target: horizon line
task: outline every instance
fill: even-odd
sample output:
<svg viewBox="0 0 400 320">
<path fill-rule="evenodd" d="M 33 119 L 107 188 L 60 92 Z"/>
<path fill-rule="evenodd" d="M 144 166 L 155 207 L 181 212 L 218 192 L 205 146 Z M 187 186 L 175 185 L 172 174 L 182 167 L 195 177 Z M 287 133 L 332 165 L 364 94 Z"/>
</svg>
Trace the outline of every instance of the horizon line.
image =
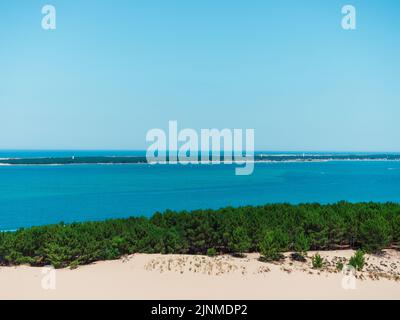
<svg viewBox="0 0 400 320">
<path fill-rule="evenodd" d="M 80 152 L 89 151 L 116 151 L 125 152 L 142 151 L 146 151 L 146 149 L 140 149 L 110 148 L 77 148 L 76 149 L 70 148 L 62 148 L 58 149 L 48 148 L 18 148 L 14 149 L 4 148 L 0 148 L 0 152 L 7 152 L 14 151 L 18 152 L 27 151 L 36 151 L 55 152 L 76 151 Z M 353 152 L 368 153 L 400 153 L 400 150 L 396 151 L 380 150 L 381 151 L 371 150 L 317 150 L 285 149 L 255 149 L 254 152 L 297 152 L 302 153 L 319 152 L 329 153 L 327 152 L 338 153 L 344 153 L 348 152 L 355 153 Z M 219 150 L 206 150 L 210 152 Z M 199 152 L 204 152 L 201 150 L 196 150 Z M 161 150 L 164 151 L 170 151 L 168 150 Z M 171 150 L 174 151 L 180 151 L 178 150 Z M 236 150 L 232 150 L 233 152 Z M 223 152 L 223 150 L 220 151 Z"/>
</svg>

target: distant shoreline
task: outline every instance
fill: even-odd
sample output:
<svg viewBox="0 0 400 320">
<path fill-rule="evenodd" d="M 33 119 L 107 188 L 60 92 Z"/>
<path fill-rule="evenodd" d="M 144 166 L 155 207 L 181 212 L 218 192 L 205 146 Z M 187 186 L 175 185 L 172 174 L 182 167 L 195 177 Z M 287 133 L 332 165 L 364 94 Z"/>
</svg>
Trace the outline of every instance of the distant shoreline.
<svg viewBox="0 0 400 320">
<path fill-rule="evenodd" d="M 0 166 L 25 165 L 84 165 L 95 164 L 99 165 L 120 164 L 154 164 L 148 161 L 145 156 L 80 156 L 74 157 L 52 157 L 18 158 L 0 158 Z M 302 163 L 321 162 L 344 161 L 400 161 L 400 154 L 368 154 L 364 155 L 356 154 L 347 154 L 333 155 L 328 155 L 255 155 L 254 158 L 243 159 L 242 163 L 247 163 L 251 162 L 258 163 Z M 210 163 L 203 163 L 199 158 L 198 163 L 190 163 L 191 164 L 216 164 L 229 162 L 222 155 L 220 161 L 213 161 L 210 157 Z M 166 158 L 166 165 L 170 161 Z M 187 161 L 182 164 L 190 164 Z"/>
</svg>

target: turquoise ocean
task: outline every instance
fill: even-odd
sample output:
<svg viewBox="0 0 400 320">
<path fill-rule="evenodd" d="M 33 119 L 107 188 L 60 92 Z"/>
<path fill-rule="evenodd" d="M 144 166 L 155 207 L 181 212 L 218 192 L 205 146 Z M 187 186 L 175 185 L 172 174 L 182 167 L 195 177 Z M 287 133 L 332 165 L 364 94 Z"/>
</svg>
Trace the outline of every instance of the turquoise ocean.
<svg viewBox="0 0 400 320">
<path fill-rule="evenodd" d="M 176 210 L 188 210 L 287 202 L 294 204 L 308 202 L 331 203 L 343 200 L 354 202 L 364 201 L 391 202 L 400 202 L 400 161 L 331 161 L 327 162 L 292 162 L 256 163 L 254 173 L 249 176 L 235 176 L 236 165 L 151 165 L 147 164 L 103 165 L 98 164 L 84 165 L 39 166 L 0 166 L 0 230 L 14 230 L 21 227 L 66 222 L 97 220 L 133 216 L 151 216 L 155 211 Z M 53 157 L 98 155 L 109 156 L 124 156 L 143 155 L 142 151 L 50 151 L 0 151 L 0 158 L 17 157 Z"/>
</svg>

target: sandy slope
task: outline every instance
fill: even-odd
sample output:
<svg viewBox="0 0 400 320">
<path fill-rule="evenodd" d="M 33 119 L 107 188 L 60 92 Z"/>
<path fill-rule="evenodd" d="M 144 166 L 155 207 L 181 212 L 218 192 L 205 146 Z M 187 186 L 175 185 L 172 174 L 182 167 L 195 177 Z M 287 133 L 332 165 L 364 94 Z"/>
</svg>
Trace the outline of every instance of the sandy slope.
<svg viewBox="0 0 400 320">
<path fill-rule="evenodd" d="M 258 262 L 258 254 L 251 254 L 242 259 L 225 256 L 211 258 L 200 256 L 172 255 L 154 255 L 136 254 L 119 260 L 100 262 L 73 270 L 68 269 L 56 270 L 55 277 L 56 289 L 43 289 L 42 283 L 49 285 L 51 272 L 43 275 L 43 268 L 21 267 L 0 267 L 0 299 L 20 298 L 25 299 L 88 299 L 92 298 L 99 299 L 400 299 L 400 281 L 396 280 L 400 273 L 400 252 L 391 250 L 382 257 L 368 256 L 366 271 L 357 274 L 355 290 L 345 290 L 342 286 L 343 274 L 337 271 L 335 266 L 338 259 L 349 259 L 353 251 L 321 252 L 328 264 L 322 272 L 311 269 L 311 262 L 302 263 L 292 262 L 288 257 L 284 263 L 274 264 Z"/>
</svg>

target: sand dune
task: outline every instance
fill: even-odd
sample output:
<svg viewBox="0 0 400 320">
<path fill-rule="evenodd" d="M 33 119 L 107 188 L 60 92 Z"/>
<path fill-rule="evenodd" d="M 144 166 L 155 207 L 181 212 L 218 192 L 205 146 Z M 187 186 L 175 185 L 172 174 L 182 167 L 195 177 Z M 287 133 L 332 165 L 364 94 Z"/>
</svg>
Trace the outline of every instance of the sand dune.
<svg viewBox="0 0 400 320">
<path fill-rule="evenodd" d="M 320 252 L 327 262 L 323 270 L 313 269 L 309 258 L 306 263 L 294 262 L 287 257 L 283 263 L 265 263 L 258 261 L 258 254 L 249 254 L 244 258 L 236 258 L 226 255 L 213 258 L 202 256 L 176 255 L 161 255 L 135 254 L 116 261 L 106 261 L 80 267 L 74 270 L 64 269 L 55 271 L 55 277 L 51 269 L 36 268 L 24 266 L 0 268 L 0 299 L 185 299 L 400 299 L 400 251 L 388 250 L 381 256 L 367 256 L 367 263 L 363 272 L 357 272 L 355 278 L 350 278 L 336 269 L 336 261 L 347 261 L 354 252 L 350 250 L 340 251 Z M 355 289 L 349 289 L 349 280 L 355 280 Z M 347 290 L 342 286 L 343 282 Z"/>
</svg>

